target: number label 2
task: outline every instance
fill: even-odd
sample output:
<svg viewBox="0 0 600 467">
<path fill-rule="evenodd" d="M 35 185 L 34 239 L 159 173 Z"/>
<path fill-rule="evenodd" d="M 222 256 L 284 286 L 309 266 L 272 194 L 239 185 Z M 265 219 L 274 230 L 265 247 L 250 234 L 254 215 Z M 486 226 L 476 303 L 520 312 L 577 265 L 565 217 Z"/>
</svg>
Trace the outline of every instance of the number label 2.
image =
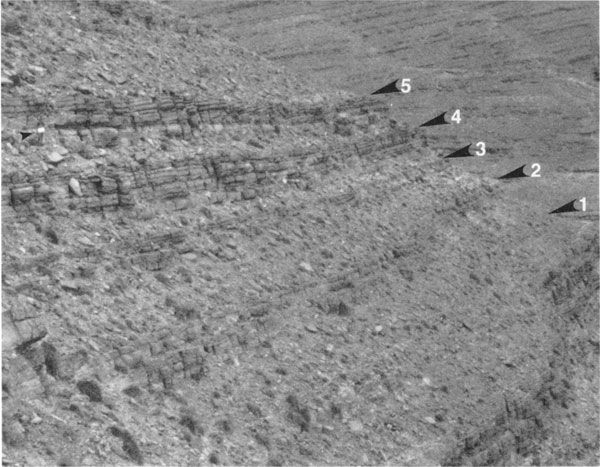
<svg viewBox="0 0 600 467">
<path fill-rule="evenodd" d="M 530 177 L 534 177 L 537 178 L 541 177 L 540 170 L 541 172 L 541 165 L 538 163 L 533 163 L 531 167 L 532 167 L 533 171 Z"/>
</svg>

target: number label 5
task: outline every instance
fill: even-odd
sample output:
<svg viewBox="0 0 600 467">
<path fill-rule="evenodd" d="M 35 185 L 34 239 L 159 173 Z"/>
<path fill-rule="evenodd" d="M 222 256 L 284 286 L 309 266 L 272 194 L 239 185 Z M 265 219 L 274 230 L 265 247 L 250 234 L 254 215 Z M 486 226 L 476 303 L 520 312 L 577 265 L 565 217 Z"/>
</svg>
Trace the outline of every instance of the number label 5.
<svg viewBox="0 0 600 467">
<path fill-rule="evenodd" d="M 403 78 L 401 84 L 396 83 L 396 87 L 403 93 L 409 93 L 411 90 L 411 79 L 409 78 Z"/>
</svg>

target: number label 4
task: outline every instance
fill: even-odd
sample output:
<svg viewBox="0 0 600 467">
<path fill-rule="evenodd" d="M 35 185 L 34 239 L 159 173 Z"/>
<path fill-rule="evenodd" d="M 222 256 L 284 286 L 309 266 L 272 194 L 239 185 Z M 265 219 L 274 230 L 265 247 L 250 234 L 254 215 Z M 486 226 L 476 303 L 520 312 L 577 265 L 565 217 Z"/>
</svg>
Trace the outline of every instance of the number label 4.
<svg viewBox="0 0 600 467">
<path fill-rule="evenodd" d="M 458 124 L 461 122 L 460 111 L 460 109 L 456 109 L 451 118 L 451 122 L 452 121 Z"/>
</svg>

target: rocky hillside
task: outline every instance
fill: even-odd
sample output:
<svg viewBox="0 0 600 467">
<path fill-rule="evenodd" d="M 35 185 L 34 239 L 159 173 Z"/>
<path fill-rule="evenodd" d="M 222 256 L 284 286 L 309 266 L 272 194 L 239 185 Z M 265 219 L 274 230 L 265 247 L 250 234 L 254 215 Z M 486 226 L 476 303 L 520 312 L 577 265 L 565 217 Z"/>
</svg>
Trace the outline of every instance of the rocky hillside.
<svg viewBox="0 0 600 467">
<path fill-rule="evenodd" d="M 397 97 L 373 96 L 342 80 L 323 85 L 325 74 L 296 72 L 254 51 L 254 42 L 229 38 L 220 18 L 227 15 L 241 32 L 249 9 L 268 18 L 282 9 L 256 3 L 201 4 L 97 1 L 2 2 L 2 306 L 3 465 L 337 465 L 598 464 L 598 350 L 597 191 L 597 173 L 566 170 L 536 180 L 500 181 L 496 177 L 517 160 L 502 159 L 490 138 L 490 157 L 455 161 L 439 158 L 473 127 L 417 129 L 436 88 L 430 86 L 419 106 L 413 93 L 399 109 Z M 578 123 L 597 124 L 597 113 L 587 103 L 597 91 L 578 84 L 558 101 L 526 94 L 548 78 L 533 67 L 520 99 L 505 101 L 514 109 L 530 101 L 533 114 L 559 108 L 572 145 L 582 152 L 580 170 L 588 170 L 597 152 L 597 130 L 575 132 Z M 588 198 L 588 211 L 549 217 L 548 210 L 558 206 L 583 189 Z M 521 27 L 506 7 L 494 27 L 505 37 Z M 505 132 L 504 147 L 524 148 L 516 120 Z M 585 9 L 568 8 L 577 29 Z M 280 50 L 300 50 L 293 42 L 281 39 Z M 538 133 L 539 121 L 530 130 L 538 141 L 552 133 Z M 545 35 L 520 38 L 535 46 Z M 439 60 L 431 48 L 420 59 Z M 540 54 L 539 63 L 559 67 Z M 528 77 L 507 75 L 525 85 Z"/>
<path fill-rule="evenodd" d="M 362 95 L 368 94 L 396 78 L 411 78 L 413 92 L 391 97 L 392 116 L 415 127 L 446 110 L 461 108 L 463 120 L 458 126 L 436 129 L 436 148 L 449 150 L 473 138 L 485 141 L 497 151 L 490 155 L 507 170 L 522 158 L 539 157 L 551 170 L 597 169 L 598 137 L 598 4 L 594 2 L 498 2 L 492 3 L 456 2 L 340 1 L 256 2 L 239 0 L 228 2 L 178 2 L 193 16 L 204 19 L 224 34 L 236 39 L 296 73 L 309 76 L 323 87 L 348 90 Z"/>
</svg>

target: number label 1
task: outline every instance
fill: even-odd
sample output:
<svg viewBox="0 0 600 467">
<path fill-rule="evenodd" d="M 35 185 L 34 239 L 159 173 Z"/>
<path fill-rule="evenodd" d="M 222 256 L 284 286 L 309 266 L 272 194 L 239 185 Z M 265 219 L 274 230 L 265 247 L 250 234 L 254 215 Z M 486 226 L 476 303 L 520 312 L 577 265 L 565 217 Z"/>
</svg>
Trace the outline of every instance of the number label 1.
<svg viewBox="0 0 600 467">
<path fill-rule="evenodd" d="M 532 167 L 533 171 L 530 177 L 534 177 L 538 178 L 541 177 L 540 170 L 541 172 L 541 165 L 538 163 L 533 163 L 531 167 Z"/>
<path fill-rule="evenodd" d="M 409 78 L 403 78 L 400 86 L 396 85 L 398 88 L 402 93 L 409 93 L 411 90 L 411 83 L 410 85 L 411 79 Z"/>
<path fill-rule="evenodd" d="M 477 156 L 484 156 L 486 153 L 485 142 L 479 142 L 475 144 L 477 145 L 476 146 L 479 150 L 480 151 L 476 151 L 475 154 Z"/>
<path fill-rule="evenodd" d="M 451 122 L 452 121 L 458 124 L 461 122 L 460 111 L 460 109 L 456 109 L 451 118 Z"/>
<path fill-rule="evenodd" d="M 584 212 L 586 211 L 586 197 L 584 197 L 578 200 L 581 204 L 581 211 Z"/>
</svg>

